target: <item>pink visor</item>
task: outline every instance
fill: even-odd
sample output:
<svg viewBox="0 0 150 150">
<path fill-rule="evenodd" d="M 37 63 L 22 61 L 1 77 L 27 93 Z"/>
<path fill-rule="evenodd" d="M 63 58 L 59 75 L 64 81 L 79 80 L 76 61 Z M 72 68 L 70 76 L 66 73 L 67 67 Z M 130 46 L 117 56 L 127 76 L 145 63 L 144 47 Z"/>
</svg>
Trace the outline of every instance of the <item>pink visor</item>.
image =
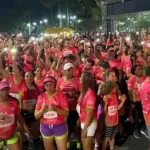
<svg viewBox="0 0 150 150">
<path fill-rule="evenodd" d="M 56 80 L 50 77 L 46 77 L 44 80 L 44 84 L 48 82 L 52 82 L 52 83 L 56 84 Z"/>
<path fill-rule="evenodd" d="M 5 82 L 0 82 L 0 90 L 4 89 L 5 88 L 10 88 L 10 87 L 9 83 Z"/>
</svg>

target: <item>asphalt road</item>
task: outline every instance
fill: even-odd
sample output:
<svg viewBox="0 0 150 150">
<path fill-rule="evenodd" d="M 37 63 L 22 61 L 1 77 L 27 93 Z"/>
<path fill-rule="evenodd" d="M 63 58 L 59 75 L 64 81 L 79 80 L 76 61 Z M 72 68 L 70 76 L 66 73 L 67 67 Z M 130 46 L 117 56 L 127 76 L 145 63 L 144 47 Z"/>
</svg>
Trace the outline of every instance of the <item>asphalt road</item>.
<svg viewBox="0 0 150 150">
<path fill-rule="evenodd" d="M 137 139 L 132 135 L 128 137 L 124 142 L 119 144 L 119 146 L 117 146 L 119 150 L 148 150 L 148 147 L 149 143 L 148 139 L 145 138 L 145 136 L 143 136 L 139 139 Z M 71 150 L 76 150 L 75 147 L 74 143 L 73 141 Z M 28 149 L 30 150 L 34 150 L 33 146 L 32 146 Z M 3 150 L 7 150 L 6 148 Z M 117 143 L 116 145 L 118 145 Z"/>
<path fill-rule="evenodd" d="M 149 143 L 150 143 L 148 139 L 143 135 L 142 134 L 140 139 L 137 139 L 132 135 L 133 131 L 133 125 L 128 123 L 125 126 L 126 131 L 125 132 L 127 135 L 124 140 L 120 141 L 122 140 L 116 140 L 116 145 L 118 148 L 118 150 L 148 150 Z M 74 136 L 72 136 L 71 139 L 72 143 L 71 144 L 71 150 L 76 150 L 76 144 Z M 32 142 L 29 149 L 30 150 L 34 150 Z M 7 150 L 6 146 L 4 149 L 5 150 Z"/>
</svg>

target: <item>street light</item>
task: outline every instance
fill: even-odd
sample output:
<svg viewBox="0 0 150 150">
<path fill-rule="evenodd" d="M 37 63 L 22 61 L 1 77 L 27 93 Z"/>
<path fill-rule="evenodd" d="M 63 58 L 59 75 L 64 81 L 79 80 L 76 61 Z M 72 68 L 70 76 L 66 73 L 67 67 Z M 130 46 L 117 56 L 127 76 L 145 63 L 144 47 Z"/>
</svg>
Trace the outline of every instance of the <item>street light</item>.
<svg viewBox="0 0 150 150">
<path fill-rule="evenodd" d="M 75 21 L 77 17 L 75 16 L 71 16 L 70 19 L 73 20 L 73 27 L 75 30 Z"/>
<path fill-rule="evenodd" d="M 58 15 L 58 18 L 61 18 L 61 15 Z"/>
<path fill-rule="evenodd" d="M 44 23 L 47 23 L 49 21 L 46 19 L 44 19 Z"/>
<path fill-rule="evenodd" d="M 38 24 L 35 22 L 33 22 L 33 25 L 36 26 Z"/>
<path fill-rule="evenodd" d="M 64 15 L 61 17 L 64 19 L 67 17 Z"/>
<path fill-rule="evenodd" d="M 43 24 L 43 21 L 40 21 L 40 24 Z"/>
<path fill-rule="evenodd" d="M 78 17 L 74 16 L 71 16 L 70 19 L 72 20 L 74 20 Z"/>
<path fill-rule="evenodd" d="M 56 17 L 58 17 L 60 25 L 60 29 L 62 26 L 62 20 L 67 18 L 66 17 L 65 15 L 60 15 L 60 14 Z"/>
<path fill-rule="evenodd" d="M 31 25 L 30 21 L 27 25 L 29 31 L 29 35 L 31 35 Z"/>
<path fill-rule="evenodd" d="M 76 21 L 79 23 L 80 23 L 83 21 L 81 20 Z"/>
</svg>

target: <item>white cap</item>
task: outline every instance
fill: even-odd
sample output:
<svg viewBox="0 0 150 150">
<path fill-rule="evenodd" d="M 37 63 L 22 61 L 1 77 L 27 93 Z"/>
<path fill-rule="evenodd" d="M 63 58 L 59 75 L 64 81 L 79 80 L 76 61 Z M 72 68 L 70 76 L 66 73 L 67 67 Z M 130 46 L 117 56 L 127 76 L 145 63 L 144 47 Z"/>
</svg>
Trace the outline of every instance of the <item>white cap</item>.
<svg viewBox="0 0 150 150">
<path fill-rule="evenodd" d="M 67 70 L 71 68 L 74 68 L 74 65 L 71 63 L 66 63 L 63 68 L 63 70 Z"/>
</svg>

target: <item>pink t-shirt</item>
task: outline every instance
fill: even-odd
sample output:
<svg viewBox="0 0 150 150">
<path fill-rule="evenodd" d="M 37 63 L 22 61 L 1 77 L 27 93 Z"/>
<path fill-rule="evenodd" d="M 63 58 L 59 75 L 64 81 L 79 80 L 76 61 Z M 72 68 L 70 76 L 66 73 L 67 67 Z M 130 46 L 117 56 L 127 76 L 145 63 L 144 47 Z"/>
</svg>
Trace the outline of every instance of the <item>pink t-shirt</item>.
<svg viewBox="0 0 150 150">
<path fill-rule="evenodd" d="M 24 80 L 23 79 L 19 85 L 18 85 L 20 100 L 21 98 L 21 108 L 24 109 L 34 109 L 35 104 L 36 106 L 37 99 L 40 93 L 40 90 L 39 92 L 38 88 L 35 87 L 31 89 L 28 89 Z"/>
<path fill-rule="evenodd" d="M 34 60 L 32 56 L 29 57 L 25 55 L 22 56 L 24 60 L 24 69 L 25 73 L 27 71 L 32 71 L 33 69 L 33 64 Z"/>
<path fill-rule="evenodd" d="M 116 93 L 113 93 L 112 96 L 112 98 L 107 98 L 107 103 L 108 101 L 107 106 L 107 112 L 105 118 L 105 122 L 106 126 L 111 126 L 109 127 L 114 126 L 118 124 L 118 104 L 117 100 Z"/>
<path fill-rule="evenodd" d="M 56 71 L 52 69 L 50 69 L 50 70 L 47 74 L 47 76 L 51 76 L 55 78 L 56 79 L 58 79 L 60 75 L 59 72 Z"/>
<path fill-rule="evenodd" d="M 96 81 L 97 84 L 101 83 L 101 81 L 103 81 L 104 74 L 101 69 L 100 66 L 94 66 L 93 69 L 94 77 Z"/>
<path fill-rule="evenodd" d="M 143 113 L 145 120 L 147 126 L 150 126 L 150 81 L 148 80 L 146 80 L 142 83 L 140 93 L 143 110 Z"/>
<path fill-rule="evenodd" d="M 116 60 L 111 60 L 109 61 L 110 67 L 110 69 L 117 68 L 118 69 L 122 69 L 122 65 L 120 61 Z"/>
<path fill-rule="evenodd" d="M 130 55 L 126 56 L 125 55 L 121 55 L 121 63 L 123 67 L 123 70 L 126 74 L 131 73 L 132 64 L 131 60 Z"/>
<path fill-rule="evenodd" d="M 68 110 L 68 102 L 65 95 L 60 92 L 57 92 L 57 94 L 51 98 L 50 99 L 46 93 L 42 93 L 38 98 L 35 110 L 37 111 L 41 110 L 43 104 L 48 105 L 50 109 L 51 104 L 52 105 L 53 105 L 60 109 L 67 110 Z M 65 117 L 61 115 L 59 115 L 55 112 L 49 109 L 43 116 L 41 120 L 42 123 L 49 125 L 61 124 L 61 123 L 65 122 Z"/>
<path fill-rule="evenodd" d="M 82 73 L 82 68 L 81 70 L 80 66 L 76 67 L 75 66 L 74 76 L 78 78 L 80 78 L 80 77 Z"/>
<path fill-rule="evenodd" d="M 107 61 L 108 61 L 107 54 L 106 52 L 101 52 L 102 58 L 102 60 Z"/>
<path fill-rule="evenodd" d="M 77 111 L 79 115 L 81 123 L 85 123 L 87 118 L 87 110 L 88 108 L 92 108 L 94 109 L 93 118 L 94 116 L 93 121 L 96 120 L 97 120 L 96 104 L 96 96 L 94 91 L 90 89 L 89 89 L 85 95 L 83 99 L 82 104 L 81 103 L 81 97 L 82 99 L 81 94 L 78 100 Z"/>
<path fill-rule="evenodd" d="M 136 101 L 140 101 L 140 93 L 141 85 L 144 81 L 146 78 L 146 77 L 144 74 L 140 79 L 138 78 L 134 75 L 133 75 L 129 78 L 128 83 L 128 90 L 132 90 L 133 92 L 133 100 Z"/>
<path fill-rule="evenodd" d="M 36 80 L 34 77 L 34 81 L 36 85 L 40 92 L 41 94 L 44 90 L 44 78 L 46 77 L 42 77 L 40 80 Z"/>
<path fill-rule="evenodd" d="M 0 142 L 8 139 L 12 138 L 16 131 L 17 127 L 16 115 L 20 112 L 19 106 L 17 102 L 17 101 L 12 98 L 10 98 L 9 97 L 8 102 L 5 107 L 5 104 L 0 103 L 0 113 L 3 113 L 4 115 L 4 120 L 2 121 L 0 121 Z"/>
<path fill-rule="evenodd" d="M 7 78 L 7 81 L 10 85 L 10 93 L 9 93 L 11 96 L 16 98 L 19 99 L 19 95 L 18 86 L 15 82 L 12 74 L 9 74 Z"/>
<path fill-rule="evenodd" d="M 114 38 L 111 43 L 110 39 L 107 39 L 107 41 L 106 45 L 108 46 L 112 46 L 114 43 Z"/>
<path fill-rule="evenodd" d="M 57 90 L 58 90 L 65 94 L 67 99 L 69 103 L 69 110 L 76 110 L 77 100 L 77 99 L 73 98 L 75 97 L 70 96 L 70 93 L 74 94 L 78 93 L 81 88 L 81 86 L 79 78 L 75 78 L 77 77 L 71 79 L 68 83 L 65 81 L 64 77 L 63 77 L 59 79 L 57 83 L 57 87 L 56 85 Z"/>
</svg>

